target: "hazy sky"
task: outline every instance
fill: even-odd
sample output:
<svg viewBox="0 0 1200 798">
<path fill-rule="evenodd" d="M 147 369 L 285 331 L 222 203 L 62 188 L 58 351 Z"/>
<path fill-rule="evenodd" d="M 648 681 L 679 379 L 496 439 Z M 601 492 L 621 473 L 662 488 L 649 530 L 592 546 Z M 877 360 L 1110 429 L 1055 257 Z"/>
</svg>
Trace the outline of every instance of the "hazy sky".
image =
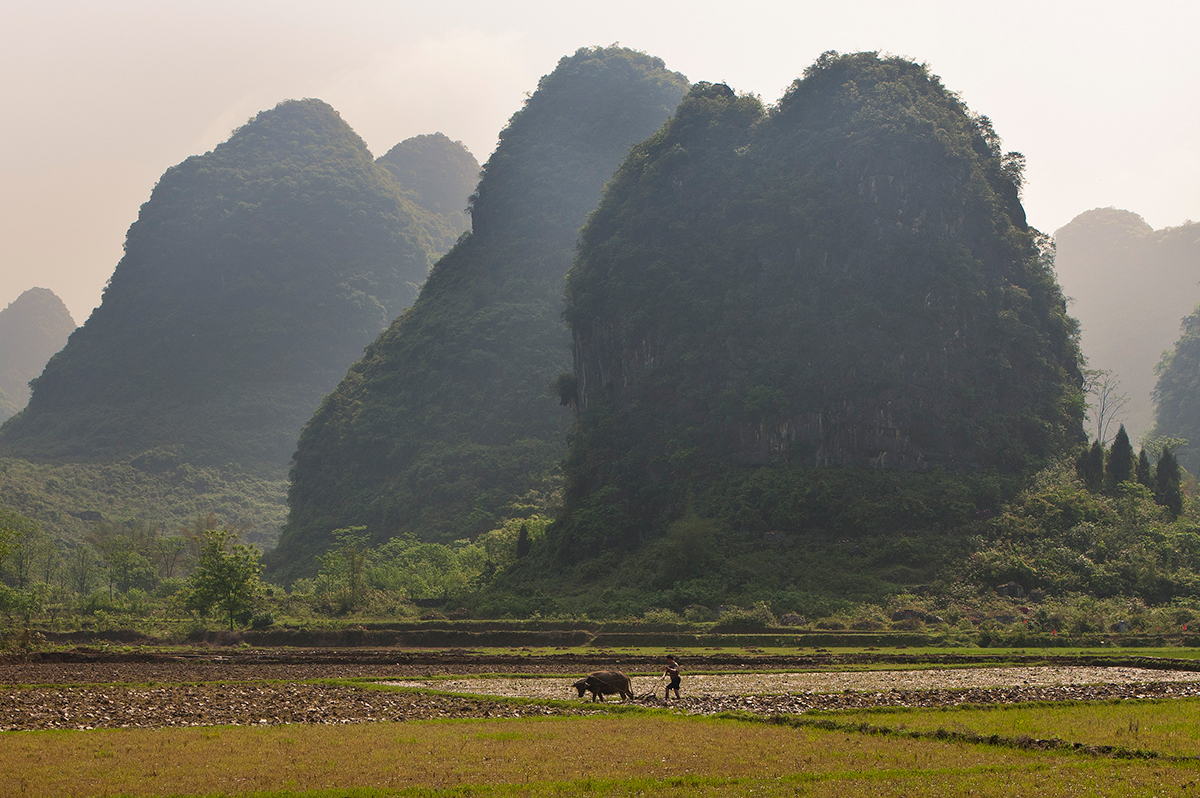
<svg viewBox="0 0 1200 798">
<path fill-rule="evenodd" d="M 878 50 L 923 61 L 976 112 L 990 115 L 1005 147 L 1027 156 L 1025 203 L 1031 224 L 1050 233 L 1087 209 L 1111 205 L 1140 213 L 1155 229 L 1200 218 L 1200 73 L 1196 51 L 1200 4 L 1188 1 L 963 3 L 959 0 L 894 2 L 672 2 L 613 0 L 589 5 L 535 0 L 424 2 L 369 0 L 258 2 L 254 0 L 0 1 L 0 309 L 32 286 L 48 287 L 62 297 L 79 324 L 90 314 L 122 253 L 125 232 L 165 168 L 214 147 L 254 114 L 287 98 L 318 97 L 333 105 L 379 156 L 404 137 L 438 131 L 463 142 L 484 163 L 506 121 L 558 59 L 582 46 L 620 44 L 658 56 L 692 80 L 722 81 L 771 103 L 824 51 Z"/>
</svg>

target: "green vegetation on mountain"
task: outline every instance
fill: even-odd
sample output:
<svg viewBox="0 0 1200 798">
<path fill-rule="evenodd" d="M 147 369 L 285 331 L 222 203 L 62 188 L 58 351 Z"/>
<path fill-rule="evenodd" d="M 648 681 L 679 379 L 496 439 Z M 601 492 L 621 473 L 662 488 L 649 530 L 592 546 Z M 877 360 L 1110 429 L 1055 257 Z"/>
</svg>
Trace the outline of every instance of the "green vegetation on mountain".
<svg viewBox="0 0 1200 798">
<path fill-rule="evenodd" d="M 142 524 L 173 529 L 191 524 L 197 517 L 213 514 L 223 523 L 244 531 L 246 540 L 267 549 L 273 544 L 286 517 L 286 480 L 279 478 L 272 479 L 189 464 L 174 457 L 170 451 L 158 450 L 124 461 L 104 463 L 35 463 L 19 458 L 0 457 L 0 506 L 32 519 L 65 550 L 86 539 L 96 524 Z"/>
<path fill-rule="evenodd" d="M 1178 439 L 1183 443 L 1178 454 L 1191 470 L 1200 473 L 1200 305 L 1193 312 L 1182 320 L 1180 336 L 1172 350 L 1163 352 L 1155 370 L 1157 381 L 1153 395 L 1155 412 L 1152 436 Z"/>
<path fill-rule="evenodd" d="M 863 53 L 822 56 L 770 111 L 722 85 L 698 84 L 663 130 L 633 150 L 581 235 L 580 253 L 567 281 L 567 318 L 574 336 L 574 374 L 558 381 L 562 400 L 579 408 L 566 468 L 564 514 L 509 584 L 576 563 L 576 584 L 608 572 L 623 555 L 662 546 L 657 582 L 682 586 L 710 579 L 705 557 L 682 554 L 690 548 L 734 570 L 740 555 L 753 562 L 755 578 L 780 590 L 814 588 L 831 572 L 790 553 L 768 567 L 757 554 L 766 539 L 787 540 L 793 553 L 831 534 L 904 538 L 911 531 L 931 547 L 916 557 L 932 569 L 958 529 L 978 511 L 993 511 L 1026 475 L 1071 451 L 1082 437 L 1083 400 L 1076 328 L 1054 279 L 1048 244 L 1026 224 L 1019 200 L 1022 156 L 1002 153 L 988 119 L 973 115 L 921 65 Z"/>
<path fill-rule="evenodd" d="M 28 383 L 39 375 L 52 355 L 61 349 L 76 326 L 68 310 L 59 297 L 46 288 L 30 288 L 0 312 L 0 423 L 19 411 L 29 398 Z"/>
<path fill-rule="evenodd" d="M 95 312 L 35 381 L 28 408 L 6 424 L 0 436 L 1 452 L 46 462 L 115 462 L 165 447 L 182 462 L 281 477 L 303 424 L 368 343 L 412 301 L 429 268 L 430 224 L 423 212 L 404 198 L 388 172 L 375 163 L 365 145 L 332 108 L 317 100 L 289 101 L 258 115 L 211 152 L 188 159 L 165 172 L 128 233 L 124 253 Z"/>
<path fill-rule="evenodd" d="M 1188 222 L 1177 227 L 1155 230 L 1137 214 L 1109 207 L 1087 211 L 1056 232 L 1056 271 L 1064 293 L 1072 299 L 1071 312 L 1080 322 L 1082 347 L 1092 368 L 1111 372 L 1111 399 L 1121 400 L 1112 421 L 1124 424 L 1134 441 L 1151 434 L 1156 423 L 1154 402 L 1155 368 L 1163 351 L 1171 348 L 1179 333 L 1179 319 L 1191 312 L 1200 299 L 1195 265 L 1200 261 L 1200 224 Z M 1098 408 L 1092 407 L 1093 422 Z"/>
<path fill-rule="evenodd" d="M 364 525 L 375 544 L 409 532 L 423 541 L 446 542 L 473 537 L 502 525 L 503 519 L 545 512 L 557 488 L 552 474 L 562 456 L 569 415 L 550 395 L 548 385 L 569 366 L 569 336 L 561 318 L 563 280 L 573 255 L 579 229 L 628 148 L 661 126 L 687 88 L 684 77 L 666 70 L 661 60 L 623 48 L 583 49 L 563 59 L 510 120 L 471 200 L 472 232 L 435 266 L 416 304 L 375 341 L 314 416 L 301 437 L 292 474 L 289 521 L 266 565 L 278 579 L 312 574 L 335 529 Z"/>
<path fill-rule="evenodd" d="M 453 141 L 443 134 L 435 133 L 409 138 L 396 145 L 384 155 L 377 159 L 377 163 L 385 167 L 399 182 L 404 190 L 411 193 L 413 201 L 425 210 L 442 228 L 440 237 L 434 244 L 435 255 L 441 255 L 450 249 L 460 235 L 470 229 L 470 219 L 466 207 L 479 179 L 480 167 L 478 162 L 462 143 Z"/>
</svg>

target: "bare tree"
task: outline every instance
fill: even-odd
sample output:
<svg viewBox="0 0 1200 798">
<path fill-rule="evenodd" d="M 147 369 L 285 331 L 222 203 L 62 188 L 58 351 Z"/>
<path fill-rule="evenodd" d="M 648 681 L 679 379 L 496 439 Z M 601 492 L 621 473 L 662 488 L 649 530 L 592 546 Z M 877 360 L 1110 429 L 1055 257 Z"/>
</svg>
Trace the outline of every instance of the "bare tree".
<svg viewBox="0 0 1200 798">
<path fill-rule="evenodd" d="M 1128 404 L 1128 395 L 1120 391 L 1120 381 L 1112 371 L 1107 369 L 1085 369 L 1083 373 L 1085 378 L 1084 387 L 1085 394 L 1089 397 L 1089 418 L 1095 425 L 1095 439 L 1107 446 L 1108 440 L 1108 431 L 1112 423 Z"/>
</svg>

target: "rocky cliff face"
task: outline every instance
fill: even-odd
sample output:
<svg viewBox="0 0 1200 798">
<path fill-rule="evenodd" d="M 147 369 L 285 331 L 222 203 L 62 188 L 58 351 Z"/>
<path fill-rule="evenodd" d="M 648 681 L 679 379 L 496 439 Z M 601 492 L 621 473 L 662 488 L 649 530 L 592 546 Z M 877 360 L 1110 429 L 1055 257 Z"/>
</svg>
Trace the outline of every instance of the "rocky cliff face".
<svg viewBox="0 0 1200 798">
<path fill-rule="evenodd" d="M 45 288 L 30 288 L 0 312 L 0 396 L 0 422 L 19 411 L 29 399 L 28 383 L 39 375 L 52 355 L 61 349 L 76 325 L 65 305 L 57 295 Z"/>
<path fill-rule="evenodd" d="M 579 408 L 579 425 L 568 463 L 567 532 L 574 514 L 590 517 L 603 507 L 628 509 L 630 526 L 653 524 L 679 492 L 672 484 L 695 479 L 690 491 L 704 493 L 705 469 L 761 464 L 849 465 L 921 470 L 932 465 L 1017 471 L 1034 467 L 1070 447 L 1081 437 L 1080 361 L 1075 328 L 1054 278 L 1048 244 L 1026 224 L 1019 197 L 1021 157 L 1002 153 L 994 131 L 918 64 L 867 54 L 822 56 L 771 110 L 722 86 L 697 85 L 665 128 L 632 152 L 583 232 L 579 257 L 568 279 L 566 316 L 574 334 L 574 374 L 562 397 Z"/>
<path fill-rule="evenodd" d="M 317 99 L 283 103 L 258 115 L 210 153 L 190 158 L 164 174 L 127 235 L 125 253 L 106 289 L 102 303 L 35 382 L 28 410 L 3 429 L 0 450 L 36 459 L 101 461 L 158 451 L 154 458 L 282 475 L 304 422 L 370 341 L 411 302 L 428 269 L 431 226 L 425 214 L 401 195 L 392 177 L 374 162 L 363 142 L 331 107 Z"/>
<path fill-rule="evenodd" d="M 436 265 L 415 306 L 380 336 L 321 407 L 302 435 L 293 470 L 289 522 L 269 562 L 281 579 L 309 572 L 337 526 L 366 525 L 375 542 L 403 532 L 444 543 L 489 530 L 503 519 L 545 510 L 555 488 L 552 474 L 563 453 L 569 413 L 554 401 L 547 386 L 569 365 L 569 335 L 561 320 L 562 288 L 581 225 L 629 147 L 661 126 L 687 88 L 684 77 L 666 70 L 661 60 L 620 47 L 585 49 L 563 59 L 509 122 L 472 198 L 472 232 Z"/>
</svg>

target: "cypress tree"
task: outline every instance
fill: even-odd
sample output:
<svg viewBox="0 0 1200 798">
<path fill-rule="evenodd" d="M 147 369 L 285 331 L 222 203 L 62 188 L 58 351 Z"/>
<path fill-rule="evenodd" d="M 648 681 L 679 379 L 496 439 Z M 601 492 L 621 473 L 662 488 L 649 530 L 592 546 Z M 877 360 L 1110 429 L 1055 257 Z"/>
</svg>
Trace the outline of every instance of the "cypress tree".
<svg viewBox="0 0 1200 798">
<path fill-rule="evenodd" d="M 516 555 L 518 559 L 524 558 L 529 553 L 531 545 L 528 535 L 527 525 L 523 523 L 520 528 L 518 540 L 516 546 Z"/>
<path fill-rule="evenodd" d="M 1088 490 L 1095 491 L 1099 490 L 1103 487 L 1105 474 L 1104 469 L 1104 450 L 1100 441 L 1096 440 L 1091 447 L 1082 453 L 1077 461 L 1077 470 L 1080 477 L 1084 482 Z"/>
<path fill-rule="evenodd" d="M 1146 452 L 1144 447 L 1142 447 L 1138 456 L 1135 468 L 1135 478 L 1138 483 L 1152 490 L 1153 490 L 1154 484 L 1152 469 Z"/>
<path fill-rule="evenodd" d="M 1176 517 L 1182 513 L 1182 500 L 1180 471 L 1177 460 L 1169 448 L 1164 447 L 1156 468 L 1156 478 L 1155 499 L 1158 504 L 1167 508 Z"/>
<path fill-rule="evenodd" d="M 1133 473 L 1135 459 L 1129 439 L 1123 424 L 1122 423 L 1115 437 L 1108 455 L 1107 482 L 1110 489 L 1130 479 Z"/>
</svg>

